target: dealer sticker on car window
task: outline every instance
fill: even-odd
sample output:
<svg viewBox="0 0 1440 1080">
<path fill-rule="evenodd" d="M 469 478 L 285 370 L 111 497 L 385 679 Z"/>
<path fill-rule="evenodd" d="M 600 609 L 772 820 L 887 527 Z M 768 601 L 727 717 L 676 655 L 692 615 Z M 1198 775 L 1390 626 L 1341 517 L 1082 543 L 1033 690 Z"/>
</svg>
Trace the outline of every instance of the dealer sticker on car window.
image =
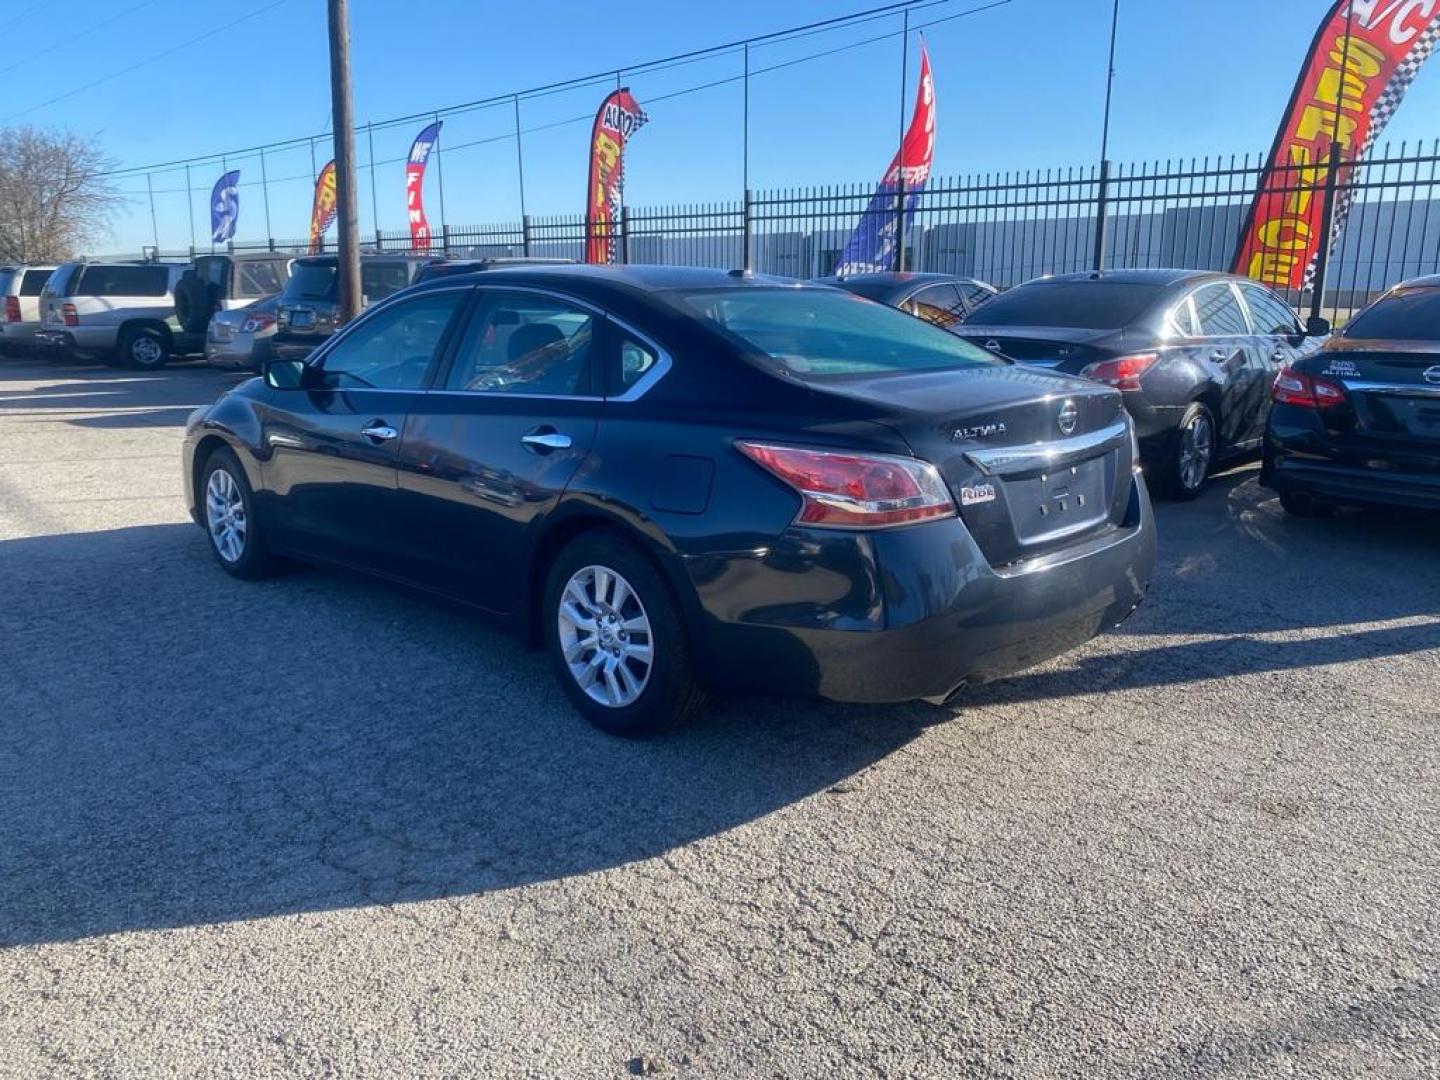
<svg viewBox="0 0 1440 1080">
<path fill-rule="evenodd" d="M 993 502 L 998 496 L 993 484 L 983 484 L 972 487 L 962 487 L 961 492 L 961 504 L 966 507 Z"/>
</svg>

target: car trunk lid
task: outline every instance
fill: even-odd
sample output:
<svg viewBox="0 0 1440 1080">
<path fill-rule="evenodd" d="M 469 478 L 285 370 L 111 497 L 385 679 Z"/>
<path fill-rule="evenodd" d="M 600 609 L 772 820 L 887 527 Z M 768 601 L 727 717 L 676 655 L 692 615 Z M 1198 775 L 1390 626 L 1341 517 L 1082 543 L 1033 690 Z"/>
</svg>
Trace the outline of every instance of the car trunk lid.
<svg viewBox="0 0 1440 1080">
<path fill-rule="evenodd" d="M 1432 449 L 1440 442 L 1440 346 L 1432 342 L 1403 343 L 1395 342 L 1346 342 L 1341 338 L 1306 365 L 1318 376 L 1339 382 L 1345 389 L 1352 408 L 1331 413 L 1326 418 L 1327 427 L 1335 433 L 1379 445 L 1402 446 L 1421 443 Z"/>
<path fill-rule="evenodd" d="M 938 466 L 965 523 L 992 566 L 1003 566 L 1054 552 L 1121 525 L 1130 504 L 1133 459 L 1131 437 L 1120 394 L 1108 387 L 1052 373 L 1007 366 L 939 372 L 892 374 L 847 382 L 843 388 L 825 387 L 826 391 L 860 399 L 882 410 L 877 418 L 903 437 L 917 456 Z"/>
<path fill-rule="evenodd" d="M 1024 365 L 1049 368 L 1076 373 L 1087 364 L 1103 358 L 1111 351 L 1098 346 L 1099 341 L 1115 336 L 1116 331 L 1057 327 L 994 327 L 962 325 L 956 332 L 965 339 L 990 351 Z"/>
</svg>

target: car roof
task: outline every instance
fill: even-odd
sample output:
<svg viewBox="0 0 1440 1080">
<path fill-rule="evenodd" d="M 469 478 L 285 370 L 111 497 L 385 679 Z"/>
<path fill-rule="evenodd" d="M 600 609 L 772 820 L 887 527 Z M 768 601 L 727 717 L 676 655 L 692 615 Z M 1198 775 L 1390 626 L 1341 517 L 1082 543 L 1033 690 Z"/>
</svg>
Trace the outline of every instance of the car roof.
<svg viewBox="0 0 1440 1080">
<path fill-rule="evenodd" d="M 1124 284 L 1145 284 L 1159 286 L 1169 286 L 1185 283 L 1197 283 L 1204 280 L 1231 280 L 1242 281 L 1251 280 L 1223 272 L 1173 268 L 1147 268 L 1143 269 L 1122 269 L 1068 273 L 1037 278 L 1025 284 L 1044 284 L 1095 281 L 1100 281 Z"/>
<path fill-rule="evenodd" d="M 836 275 L 815 279 L 819 283 L 830 285 L 870 284 L 879 285 L 921 285 L 931 283 L 947 283 L 951 282 L 980 283 L 979 279 L 970 276 L 936 272 L 886 271 L 888 272 L 871 272 L 847 275 Z"/>
<path fill-rule="evenodd" d="M 1406 289 L 1417 288 L 1440 288 L 1440 274 L 1433 274 L 1419 277 L 1405 281 L 1396 286 L 1396 288 Z"/>
<path fill-rule="evenodd" d="M 422 283 L 415 288 L 453 287 L 458 283 L 471 280 L 493 286 L 498 284 L 541 285 L 554 288 L 572 287 L 588 292 L 617 288 L 633 292 L 650 293 L 668 291 L 766 287 L 814 287 L 790 278 L 714 269 L 652 265 L 610 265 L 561 264 L 513 266 L 443 276 Z"/>
<path fill-rule="evenodd" d="M 398 253 L 361 252 L 359 256 L 361 263 L 382 261 L 395 262 L 423 263 L 429 261 L 431 257 L 427 256 Z M 328 254 L 293 256 L 295 262 L 304 265 L 333 265 L 337 263 L 338 257 L 335 253 Z"/>
</svg>

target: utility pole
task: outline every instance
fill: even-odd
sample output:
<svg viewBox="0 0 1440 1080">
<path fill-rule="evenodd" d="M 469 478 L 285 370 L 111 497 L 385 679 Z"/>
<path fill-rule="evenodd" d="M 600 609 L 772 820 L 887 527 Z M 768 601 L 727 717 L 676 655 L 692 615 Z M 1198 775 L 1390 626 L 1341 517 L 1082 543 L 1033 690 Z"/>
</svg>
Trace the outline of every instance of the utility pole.
<svg viewBox="0 0 1440 1080">
<path fill-rule="evenodd" d="M 347 323 L 359 313 L 362 298 L 359 256 L 354 127 L 349 55 L 348 0 L 328 0 L 328 25 L 330 49 L 334 154 L 336 174 L 338 237 L 338 299 L 337 324 Z"/>
</svg>

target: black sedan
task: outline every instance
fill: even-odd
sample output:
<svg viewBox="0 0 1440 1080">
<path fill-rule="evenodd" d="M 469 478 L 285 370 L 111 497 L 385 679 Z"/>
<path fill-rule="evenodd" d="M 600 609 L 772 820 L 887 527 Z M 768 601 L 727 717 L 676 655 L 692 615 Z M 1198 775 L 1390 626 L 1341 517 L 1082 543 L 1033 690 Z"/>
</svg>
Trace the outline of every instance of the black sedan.
<svg viewBox="0 0 1440 1080">
<path fill-rule="evenodd" d="M 369 310 L 304 361 L 282 359 L 189 419 L 184 449 L 187 494 L 220 564 L 237 577 L 261 576 L 282 555 L 351 566 L 461 600 L 549 648 L 559 680 L 579 710 L 603 729 L 622 734 L 654 733 L 695 709 L 707 688 L 807 694 L 863 703 L 947 698 L 959 688 L 1041 662 L 1124 620 L 1144 597 L 1156 554 L 1152 516 L 1119 393 L 1089 381 L 1015 367 L 915 318 L 839 291 L 716 271 L 578 267 L 495 270 L 418 285 Z"/>
<path fill-rule="evenodd" d="M 1286 368 L 1275 380 L 1260 481 L 1278 492 L 1285 510 L 1299 516 L 1320 516 L 1332 512 L 1338 504 L 1383 505 L 1440 510 L 1440 275 L 1399 285 L 1357 316 L 1318 353 Z"/>
<path fill-rule="evenodd" d="M 837 286 L 861 296 L 907 312 L 943 328 L 952 329 L 970 317 L 979 306 L 999 293 L 994 287 L 977 279 L 937 273 L 899 272 L 876 272 L 818 279 L 816 283 Z"/>
<path fill-rule="evenodd" d="M 1121 390 L 1138 430 L 1147 472 L 1156 491 L 1182 500 L 1198 496 L 1216 463 L 1257 449 L 1262 440 L 1272 381 L 1283 366 L 1314 348 L 1289 305 L 1274 292 L 1250 280 L 1219 273 L 1176 270 L 1139 270 L 1072 274 L 1040 279 L 1013 289 L 988 302 L 977 319 L 956 329 L 964 338 L 1019 362 L 1085 376 Z"/>
</svg>

